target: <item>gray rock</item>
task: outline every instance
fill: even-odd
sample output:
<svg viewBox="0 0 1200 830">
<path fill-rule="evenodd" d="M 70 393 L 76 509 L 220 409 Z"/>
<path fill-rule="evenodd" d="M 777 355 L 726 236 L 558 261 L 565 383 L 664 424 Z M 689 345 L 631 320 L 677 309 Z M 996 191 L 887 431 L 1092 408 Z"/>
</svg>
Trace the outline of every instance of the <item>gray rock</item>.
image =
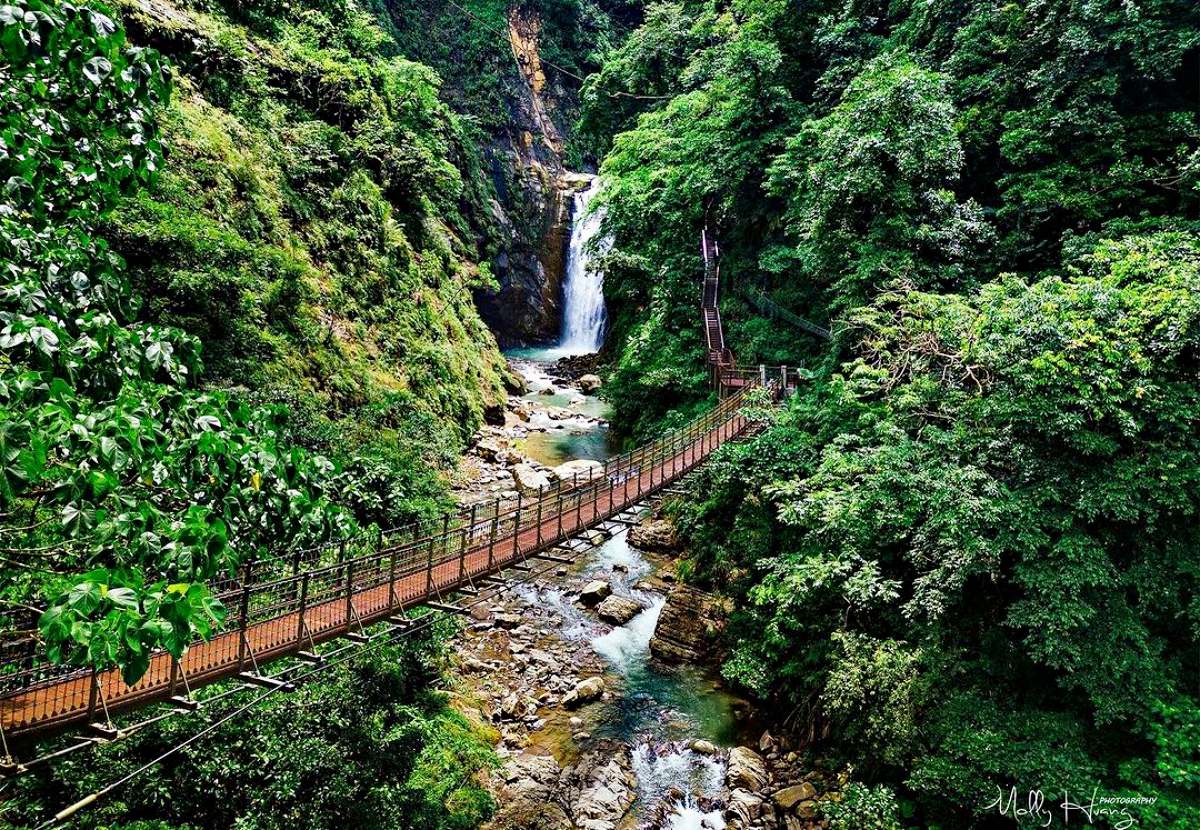
<svg viewBox="0 0 1200 830">
<path fill-rule="evenodd" d="M 521 493 L 525 495 L 536 495 L 541 489 L 550 487 L 550 481 L 546 475 L 527 463 L 519 463 L 512 467 L 512 472 L 517 489 Z"/>
<path fill-rule="evenodd" d="M 782 810 L 790 810 L 799 802 L 813 799 L 816 795 L 816 791 L 812 784 L 805 782 L 787 787 L 778 791 L 772 795 L 772 799 Z"/>
<path fill-rule="evenodd" d="M 501 701 L 500 708 L 498 713 L 501 719 L 506 720 L 514 720 L 524 715 L 525 707 L 516 692 L 512 692 Z"/>
<path fill-rule="evenodd" d="M 470 616 L 478 622 L 485 622 L 491 619 L 491 612 L 485 607 L 478 605 L 473 605 L 470 609 Z"/>
<path fill-rule="evenodd" d="M 602 385 L 602 381 L 600 377 L 594 374 L 585 374 L 578 378 L 579 388 L 586 394 L 590 394 L 600 389 Z"/>
<path fill-rule="evenodd" d="M 565 694 L 562 699 L 562 704 L 568 708 L 573 708 L 600 698 L 604 691 L 605 685 L 603 678 L 596 676 L 584 679 L 578 682 L 573 689 Z"/>
<path fill-rule="evenodd" d="M 629 544 L 642 549 L 654 551 L 673 551 L 677 546 L 677 542 L 674 524 L 667 519 L 649 519 L 629 530 Z"/>
<path fill-rule="evenodd" d="M 748 827 L 761 816 L 763 807 L 763 798 L 755 793 L 743 788 L 735 788 L 730 795 L 725 813 L 725 818 L 730 821 L 737 820 L 744 827 Z"/>
<path fill-rule="evenodd" d="M 573 823 L 555 798 L 561 773 L 560 767 L 552 756 L 518 754 L 512 757 L 503 770 L 504 783 L 498 800 L 501 806 L 490 825 L 497 830 L 572 830 Z"/>
<path fill-rule="evenodd" d="M 604 466 L 602 462 L 588 459 L 577 459 L 558 465 L 551 470 L 558 479 L 568 482 L 574 481 L 585 482 L 596 476 L 603 474 Z"/>
<path fill-rule="evenodd" d="M 724 622 L 721 610 L 715 599 L 695 589 L 680 585 L 671 589 L 656 625 L 655 631 L 650 643 L 650 649 L 653 655 L 665 661 L 677 663 L 698 661 L 707 654 L 714 643 Z"/>
<path fill-rule="evenodd" d="M 498 455 L 508 452 L 507 441 L 501 438 L 492 436 L 483 439 L 478 442 L 475 447 L 475 453 L 482 458 L 486 460 L 495 462 L 499 460 Z"/>
<path fill-rule="evenodd" d="M 494 616 L 494 622 L 500 628 L 511 630 L 516 628 L 523 622 L 523 618 L 519 614 L 505 613 L 501 613 Z"/>
<path fill-rule="evenodd" d="M 636 780 L 630 771 L 627 752 L 609 747 L 587 753 L 581 758 L 574 771 L 567 796 L 576 825 L 581 830 L 612 830 L 622 823 L 636 797 Z"/>
<path fill-rule="evenodd" d="M 579 598 L 580 602 L 589 607 L 599 604 L 603 600 L 611 594 L 611 586 L 607 582 L 600 580 L 594 580 L 589 583 L 580 591 Z"/>
<path fill-rule="evenodd" d="M 730 750 L 726 775 L 726 783 L 731 789 L 742 788 L 758 794 L 765 786 L 768 780 L 768 776 L 764 760 L 753 750 L 743 745 Z"/>
<path fill-rule="evenodd" d="M 623 625 L 635 617 L 644 607 L 635 600 L 614 595 L 607 597 L 598 605 L 597 612 L 599 618 L 615 625 Z"/>
</svg>

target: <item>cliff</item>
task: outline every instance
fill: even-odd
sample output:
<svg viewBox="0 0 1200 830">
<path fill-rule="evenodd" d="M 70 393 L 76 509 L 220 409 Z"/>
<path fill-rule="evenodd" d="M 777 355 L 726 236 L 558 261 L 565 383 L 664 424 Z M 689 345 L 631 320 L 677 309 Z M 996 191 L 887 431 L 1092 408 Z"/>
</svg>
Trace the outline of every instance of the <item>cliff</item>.
<svg viewBox="0 0 1200 830">
<path fill-rule="evenodd" d="M 583 183 L 565 170 L 594 167 L 594 156 L 573 133 L 579 110 L 578 81 L 561 70 L 583 76 L 593 68 L 589 56 L 611 40 L 623 25 L 615 9 L 586 0 L 550 5 L 535 3 L 513 4 L 468 0 L 456 7 L 405 0 L 388 0 L 387 7 L 405 53 L 435 67 L 446 81 L 445 97 L 456 110 L 470 116 L 484 134 L 481 142 L 495 197 L 491 208 L 497 232 L 490 245 L 490 261 L 498 284 L 475 289 L 476 304 L 503 346 L 555 341 L 560 332 L 562 291 L 573 191 Z M 415 35 L 433 31 L 436 38 Z"/>
</svg>

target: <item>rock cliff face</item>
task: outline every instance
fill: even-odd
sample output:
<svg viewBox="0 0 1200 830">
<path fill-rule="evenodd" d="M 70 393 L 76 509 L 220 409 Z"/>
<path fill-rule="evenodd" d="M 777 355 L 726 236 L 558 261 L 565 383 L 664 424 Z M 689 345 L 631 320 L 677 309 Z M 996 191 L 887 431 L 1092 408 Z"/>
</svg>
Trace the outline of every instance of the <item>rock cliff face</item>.
<svg viewBox="0 0 1200 830">
<path fill-rule="evenodd" d="M 504 134 L 495 138 L 489 152 L 497 200 L 492 208 L 502 235 L 501 249 L 493 263 L 500 290 L 477 292 L 476 304 L 503 346 L 556 341 L 561 326 L 563 282 L 571 221 L 572 193 L 587 184 L 588 179 L 566 172 L 562 164 L 563 138 L 554 118 L 567 91 L 549 83 L 539 55 L 540 19 L 536 11 L 513 6 L 508 13 L 509 42 L 522 81 L 509 89 L 509 118 Z"/>
<path fill-rule="evenodd" d="M 498 286 L 474 291 L 475 304 L 502 346 L 557 342 L 560 333 L 562 292 L 574 189 L 587 183 L 565 172 L 564 158 L 571 158 L 573 166 L 585 168 L 590 150 L 571 132 L 579 109 L 579 76 L 595 68 L 588 57 L 600 37 L 636 22 L 637 12 L 621 22 L 608 18 L 612 10 L 563 4 L 494 3 L 483 0 L 376 0 L 385 10 L 403 57 L 432 66 L 444 82 L 439 95 L 474 124 L 473 144 L 483 150 L 482 167 L 494 194 L 488 226 L 479 230 L 480 258 L 489 260 Z M 549 53 L 570 69 L 561 70 L 542 60 Z"/>
<path fill-rule="evenodd" d="M 680 585 L 672 589 L 661 612 L 652 638 L 649 645 L 652 655 L 671 663 L 698 662 L 712 651 L 724 622 L 725 615 L 724 610 L 715 598 L 688 586 Z"/>
<path fill-rule="evenodd" d="M 493 269 L 500 287 L 498 291 L 479 291 L 476 296 L 477 306 L 503 346 L 555 341 L 560 333 L 563 286 L 571 220 L 572 192 L 586 180 L 553 168 L 535 158 L 524 158 L 512 149 L 493 156 L 493 169 L 498 199 L 492 208 L 502 235 L 502 248 L 493 261 Z"/>
</svg>

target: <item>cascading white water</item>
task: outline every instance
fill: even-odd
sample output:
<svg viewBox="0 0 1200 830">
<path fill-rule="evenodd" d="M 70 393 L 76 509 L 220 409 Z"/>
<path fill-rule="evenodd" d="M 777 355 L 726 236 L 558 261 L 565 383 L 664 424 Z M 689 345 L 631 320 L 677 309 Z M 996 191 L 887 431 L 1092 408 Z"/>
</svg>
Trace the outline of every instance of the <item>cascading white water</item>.
<svg viewBox="0 0 1200 830">
<path fill-rule="evenodd" d="M 727 826 L 720 810 L 705 810 L 699 804 L 700 798 L 717 796 L 721 791 L 727 767 L 726 762 L 720 758 L 701 755 L 685 747 L 677 745 L 663 747 L 660 753 L 648 743 L 640 743 L 631 753 L 632 766 L 638 781 L 639 795 L 644 803 L 654 803 L 666 793 L 676 789 L 682 793 L 680 800 L 672 805 L 665 827 L 669 830 L 721 830 Z"/>
<path fill-rule="evenodd" d="M 601 347 L 606 314 L 603 291 L 603 274 L 590 267 L 592 257 L 587 245 L 598 233 L 603 216 L 600 210 L 588 211 L 589 204 L 599 189 L 599 178 L 594 178 L 586 189 L 575 193 L 572 226 L 569 244 L 564 287 L 563 329 L 559 349 L 569 354 L 584 354 L 597 352 Z M 603 238 L 597 243 L 601 252 L 608 246 Z"/>
<path fill-rule="evenodd" d="M 629 744 L 632 769 L 637 780 L 636 814 L 644 823 L 653 816 L 663 830 L 724 830 L 723 800 L 727 764 L 725 752 L 707 753 L 691 748 L 694 737 L 723 743 L 717 724 L 733 724 L 727 702 L 714 696 L 711 682 L 683 670 L 664 673 L 652 667 L 649 644 L 667 599 L 643 587 L 643 581 L 656 567 L 628 542 L 627 534 L 620 533 L 593 550 L 576 573 L 580 585 L 597 578 L 609 583 L 614 594 L 631 598 L 643 604 L 643 610 L 624 625 L 610 627 L 582 608 L 572 592 L 553 586 L 518 585 L 514 590 L 531 607 L 557 622 L 561 636 L 574 642 L 590 641 L 591 647 L 623 678 L 596 730 Z"/>
</svg>

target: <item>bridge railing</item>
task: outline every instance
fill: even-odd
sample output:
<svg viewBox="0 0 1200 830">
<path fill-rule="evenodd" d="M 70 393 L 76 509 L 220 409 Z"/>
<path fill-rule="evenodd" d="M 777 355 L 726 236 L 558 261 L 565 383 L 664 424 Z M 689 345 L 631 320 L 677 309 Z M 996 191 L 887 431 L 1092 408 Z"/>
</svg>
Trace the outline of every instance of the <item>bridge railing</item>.
<svg viewBox="0 0 1200 830">
<path fill-rule="evenodd" d="M 275 563 L 257 563 L 242 571 L 242 582 L 221 584 L 217 592 L 228 613 L 224 629 L 207 642 L 195 642 L 178 662 L 163 652 L 153 655 L 148 672 L 130 687 L 115 670 L 96 671 L 50 665 L 39 659 L 4 677 L 0 692 L 0 724 L 9 735 L 95 719 L 108 712 L 181 693 L 185 689 L 240 672 L 257 672 L 258 664 L 285 654 L 304 652 L 330 637 L 344 635 L 419 603 L 430 602 L 480 576 L 523 559 L 625 509 L 701 464 L 716 448 L 745 429 L 747 421 L 739 411 L 745 390 L 739 391 L 702 416 L 648 444 L 610 459 L 596 475 L 508 501 L 495 500 L 444 522 L 445 529 L 423 536 L 378 534 L 335 545 L 340 561 L 296 565 L 293 558 L 285 567 L 302 570 L 279 575 Z"/>
</svg>

